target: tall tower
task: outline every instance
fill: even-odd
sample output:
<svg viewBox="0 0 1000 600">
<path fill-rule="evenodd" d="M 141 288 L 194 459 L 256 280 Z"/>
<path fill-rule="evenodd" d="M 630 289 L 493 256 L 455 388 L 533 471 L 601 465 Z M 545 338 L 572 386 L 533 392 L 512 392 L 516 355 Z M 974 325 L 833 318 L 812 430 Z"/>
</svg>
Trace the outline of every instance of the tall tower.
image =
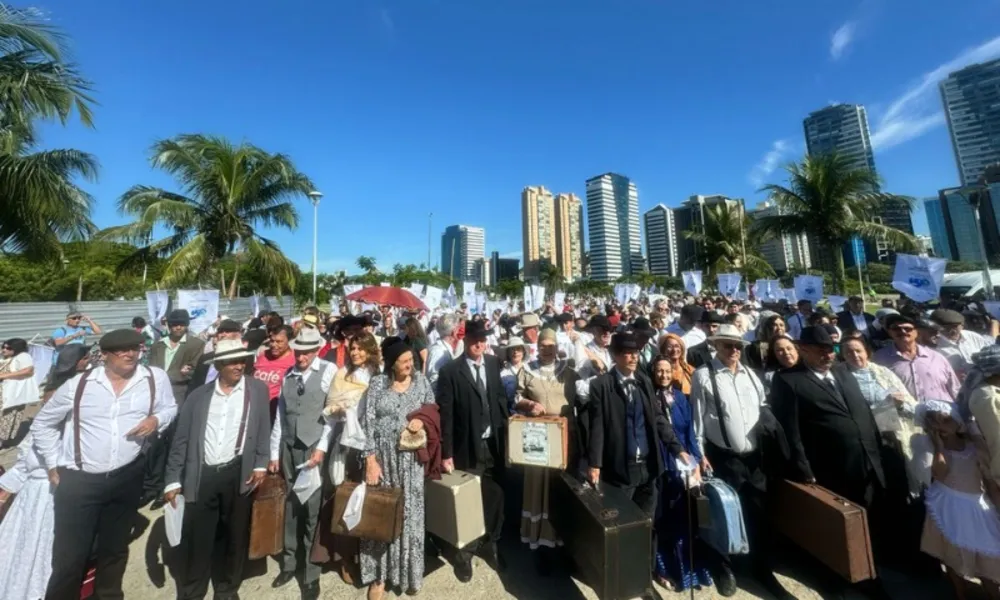
<svg viewBox="0 0 1000 600">
<path fill-rule="evenodd" d="M 997 97 L 1000 92 L 1000 59 L 974 64 L 952 73 L 939 84 L 961 183 L 965 186 L 976 184 L 986 166 L 1000 161 L 1000 102 Z"/>
<path fill-rule="evenodd" d="M 571 193 L 559 193 L 554 200 L 555 213 L 556 249 L 556 263 L 566 281 L 571 282 L 583 277 L 583 206 L 579 197 Z"/>
<path fill-rule="evenodd" d="M 485 232 L 483 228 L 464 225 L 453 225 L 446 228 L 442 236 L 441 271 L 453 278 L 461 281 L 472 280 L 477 280 L 476 261 L 485 257 Z"/>
<path fill-rule="evenodd" d="M 521 194 L 522 214 L 522 228 L 524 275 L 526 280 L 536 280 L 547 264 L 555 264 L 557 255 L 557 232 L 555 216 L 555 204 L 551 192 L 542 186 L 528 186 L 523 189 Z"/>
<path fill-rule="evenodd" d="M 642 272 L 644 268 L 641 246 L 641 233 L 639 219 L 637 187 L 630 179 L 620 174 L 606 173 L 586 181 L 587 210 L 590 245 L 589 265 L 591 277 L 600 281 L 612 282 L 622 276 Z"/>
<path fill-rule="evenodd" d="M 662 204 L 658 204 L 644 214 L 646 249 L 646 254 L 649 264 L 649 270 L 654 275 L 674 277 L 678 276 L 677 247 L 677 241 L 674 217 L 674 211 Z"/>
</svg>

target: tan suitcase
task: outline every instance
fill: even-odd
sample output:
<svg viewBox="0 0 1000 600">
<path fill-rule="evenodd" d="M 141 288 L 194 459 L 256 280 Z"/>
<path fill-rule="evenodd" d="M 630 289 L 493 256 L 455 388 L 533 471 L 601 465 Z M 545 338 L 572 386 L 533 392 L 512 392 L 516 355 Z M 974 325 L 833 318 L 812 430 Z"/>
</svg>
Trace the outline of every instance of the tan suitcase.
<svg viewBox="0 0 1000 600">
<path fill-rule="evenodd" d="M 458 549 L 460 549 L 486 534 L 481 491 L 480 478 L 472 474 L 457 470 L 450 473 L 442 473 L 440 480 L 425 480 L 425 529 Z"/>
<path fill-rule="evenodd" d="M 563 470 L 567 468 L 568 460 L 569 436 L 568 421 L 566 417 L 554 416 L 531 417 L 520 415 L 514 415 L 509 419 L 507 442 L 507 464 L 553 468 Z"/>
<path fill-rule="evenodd" d="M 280 475 L 268 474 L 260 485 L 254 492 L 252 511 L 248 557 L 253 560 L 278 554 L 283 550 L 285 505 L 287 490 L 285 481 Z"/>
<path fill-rule="evenodd" d="M 340 535 L 386 543 L 392 542 L 402 534 L 404 511 L 403 488 L 390 487 L 366 486 L 364 501 L 361 512 L 361 519 L 353 529 L 348 530 L 343 520 L 344 514 L 350 497 L 360 484 L 352 482 L 344 482 L 335 490 L 331 529 L 332 533 Z"/>
</svg>

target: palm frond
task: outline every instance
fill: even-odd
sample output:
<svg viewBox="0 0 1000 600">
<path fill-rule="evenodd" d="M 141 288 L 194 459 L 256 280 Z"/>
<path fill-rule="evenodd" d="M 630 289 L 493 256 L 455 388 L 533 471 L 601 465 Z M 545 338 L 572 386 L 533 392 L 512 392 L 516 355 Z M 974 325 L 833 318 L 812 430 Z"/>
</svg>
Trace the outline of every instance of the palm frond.
<svg viewBox="0 0 1000 600">
<path fill-rule="evenodd" d="M 261 237 L 253 237 L 244 241 L 243 247 L 247 258 L 247 262 L 257 274 L 260 280 L 273 287 L 279 295 L 286 291 L 294 291 L 297 278 L 297 270 L 294 264 L 285 256 L 274 242 Z"/>
<path fill-rule="evenodd" d="M 194 281 L 198 281 L 203 273 L 207 272 L 214 263 L 211 256 L 207 251 L 204 236 L 196 235 L 175 251 L 168 260 L 163 272 L 161 283 L 166 286 L 170 287 Z"/>
</svg>

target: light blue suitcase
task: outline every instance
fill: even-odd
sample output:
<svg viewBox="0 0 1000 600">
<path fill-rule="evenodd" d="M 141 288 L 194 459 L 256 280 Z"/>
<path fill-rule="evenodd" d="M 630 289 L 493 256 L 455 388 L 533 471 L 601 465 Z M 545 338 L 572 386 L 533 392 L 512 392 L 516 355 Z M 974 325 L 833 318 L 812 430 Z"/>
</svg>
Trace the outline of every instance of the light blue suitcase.
<svg viewBox="0 0 1000 600">
<path fill-rule="evenodd" d="M 729 485 L 719 479 L 709 477 L 704 480 L 702 490 L 708 501 L 709 513 L 708 523 L 699 527 L 700 537 L 710 546 L 723 555 L 740 555 L 749 553 L 749 546 L 743 516 L 742 508 L 738 495 Z"/>
</svg>

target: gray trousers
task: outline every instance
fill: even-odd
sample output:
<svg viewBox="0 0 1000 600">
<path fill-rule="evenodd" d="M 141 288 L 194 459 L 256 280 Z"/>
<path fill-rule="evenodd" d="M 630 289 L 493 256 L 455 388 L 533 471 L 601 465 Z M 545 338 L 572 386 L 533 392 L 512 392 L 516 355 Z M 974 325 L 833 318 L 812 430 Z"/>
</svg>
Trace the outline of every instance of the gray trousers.
<svg viewBox="0 0 1000 600">
<path fill-rule="evenodd" d="M 313 450 L 297 441 L 293 444 L 282 441 L 281 464 L 282 470 L 288 484 L 289 492 L 286 498 L 284 538 L 284 549 L 281 555 L 281 571 L 286 572 L 295 572 L 303 569 L 302 584 L 307 585 L 317 581 L 321 574 L 322 566 L 311 562 L 309 558 L 320 511 L 322 498 L 321 490 L 317 490 L 305 503 L 300 502 L 297 495 L 291 489 L 293 483 L 298 474 L 295 467 L 308 461 Z"/>
</svg>

